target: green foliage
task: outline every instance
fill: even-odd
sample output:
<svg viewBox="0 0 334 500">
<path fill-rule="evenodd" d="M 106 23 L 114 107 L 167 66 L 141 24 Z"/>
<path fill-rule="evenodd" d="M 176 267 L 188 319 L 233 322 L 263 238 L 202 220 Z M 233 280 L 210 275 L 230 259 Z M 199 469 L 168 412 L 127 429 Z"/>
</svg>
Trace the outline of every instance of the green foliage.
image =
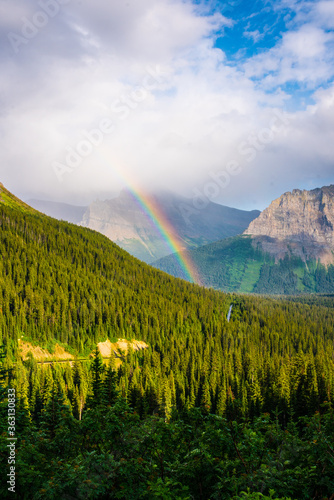
<svg viewBox="0 0 334 500">
<path fill-rule="evenodd" d="M 301 500 L 312 498 L 320 500 L 331 496 L 334 486 L 334 465 L 332 449 L 334 438 L 333 413 L 330 407 L 323 413 L 300 419 L 298 425 L 291 423 L 283 430 L 277 420 L 264 414 L 252 422 L 239 424 L 214 415 L 204 415 L 199 409 L 195 409 L 167 422 L 162 418 L 150 416 L 140 420 L 123 399 L 118 401 L 107 409 L 89 410 L 81 422 L 74 421 L 66 411 L 60 418 L 56 432 L 52 439 L 44 428 L 39 430 L 33 427 L 22 432 L 18 443 L 17 466 L 20 473 L 17 479 L 17 496 L 23 499 L 90 498 L 149 499 L 153 498 L 198 500 L 261 499 Z M 0 457 L 5 457 L 5 440 L 0 440 Z M 3 486 L 0 490 L 1 498 L 9 498 Z"/>
<path fill-rule="evenodd" d="M 102 357 L 97 347 L 94 352 L 94 356 L 91 367 L 92 377 L 92 393 L 89 399 L 88 404 L 89 408 L 94 408 L 101 404 L 102 400 L 103 391 L 102 390 L 103 385 L 102 382 L 104 369 L 103 364 Z"/>
<path fill-rule="evenodd" d="M 17 211 L 24 212 L 22 213 L 38 214 L 38 212 L 34 209 L 15 196 L 11 193 L 4 187 L 2 183 L 0 183 L 0 203 Z"/>
<path fill-rule="evenodd" d="M 283 497 L 279 498 L 275 496 L 275 492 L 274 490 L 270 490 L 269 492 L 269 496 L 264 495 L 260 492 L 256 492 L 252 493 L 248 488 L 248 492 L 242 492 L 239 497 L 239 495 L 232 498 L 234 499 L 231 500 L 284 500 L 291 500 L 291 498 L 289 497 Z"/>
</svg>

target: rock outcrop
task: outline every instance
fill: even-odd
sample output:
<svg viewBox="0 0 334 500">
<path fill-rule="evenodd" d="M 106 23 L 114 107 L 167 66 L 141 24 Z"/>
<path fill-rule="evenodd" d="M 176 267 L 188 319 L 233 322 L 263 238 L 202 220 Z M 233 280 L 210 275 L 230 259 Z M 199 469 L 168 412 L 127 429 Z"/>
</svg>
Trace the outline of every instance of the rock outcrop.
<svg viewBox="0 0 334 500">
<path fill-rule="evenodd" d="M 304 190 L 293 190 L 292 193 L 288 192 L 272 202 L 270 206 L 261 213 L 258 218 L 252 221 L 244 234 L 252 235 L 255 245 L 261 244 L 263 250 L 272 254 L 277 258 L 281 258 L 288 253 L 298 256 L 305 260 L 316 258 L 325 264 L 333 263 L 334 239 L 334 185 L 308 191 Z"/>
</svg>

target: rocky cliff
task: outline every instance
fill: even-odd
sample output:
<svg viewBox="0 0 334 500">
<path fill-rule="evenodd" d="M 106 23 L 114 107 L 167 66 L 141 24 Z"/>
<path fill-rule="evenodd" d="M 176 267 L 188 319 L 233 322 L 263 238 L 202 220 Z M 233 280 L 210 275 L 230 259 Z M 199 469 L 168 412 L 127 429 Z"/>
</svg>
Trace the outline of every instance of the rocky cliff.
<svg viewBox="0 0 334 500">
<path fill-rule="evenodd" d="M 333 262 L 334 240 L 334 185 L 308 191 L 296 190 L 284 194 L 277 199 L 254 220 L 250 224 L 244 234 L 252 235 L 255 245 L 261 244 L 263 250 L 272 254 L 277 258 L 281 258 L 287 253 L 299 256 L 305 260 L 315 258 L 326 264 Z"/>
</svg>

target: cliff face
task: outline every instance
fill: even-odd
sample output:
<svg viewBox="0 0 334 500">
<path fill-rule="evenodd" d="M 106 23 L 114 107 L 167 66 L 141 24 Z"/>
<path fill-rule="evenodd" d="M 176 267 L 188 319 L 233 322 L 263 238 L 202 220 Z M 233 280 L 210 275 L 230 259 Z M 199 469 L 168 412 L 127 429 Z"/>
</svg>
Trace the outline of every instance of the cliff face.
<svg viewBox="0 0 334 500">
<path fill-rule="evenodd" d="M 309 258 L 318 258 L 325 264 L 333 261 L 334 241 L 334 185 L 308 191 L 295 190 L 284 194 L 279 198 L 272 202 L 270 206 L 261 213 L 259 217 L 251 222 L 244 234 L 252 235 L 256 244 L 260 243 L 263 249 L 281 259 L 288 252 L 301 257 L 305 260 Z"/>
</svg>

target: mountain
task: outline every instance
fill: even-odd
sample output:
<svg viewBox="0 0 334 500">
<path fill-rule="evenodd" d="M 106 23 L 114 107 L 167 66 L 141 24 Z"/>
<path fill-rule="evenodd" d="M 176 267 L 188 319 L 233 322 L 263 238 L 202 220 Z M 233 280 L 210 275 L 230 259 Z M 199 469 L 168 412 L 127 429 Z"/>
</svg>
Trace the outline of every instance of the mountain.
<svg viewBox="0 0 334 500">
<path fill-rule="evenodd" d="M 304 261 L 315 259 L 325 264 L 333 263 L 334 237 L 334 184 L 309 191 L 296 189 L 283 195 L 271 203 L 269 207 L 262 212 L 259 217 L 251 222 L 244 234 L 252 235 L 256 243 L 261 245 L 262 249 L 274 256 L 276 260 L 283 257 L 288 253 L 299 257 Z"/>
<path fill-rule="evenodd" d="M 88 207 L 86 206 L 77 206 L 64 203 L 31 199 L 26 202 L 30 206 L 43 213 L 54 218 L 76 224 L 80 223 L 82 219 L 84 214 Z"/>
<path fill-rule="evenodd" d="M 109 200 L 95 201 L 87 207 L 79 207 L 67 204 L 35 200 L 30 200 L 29 203 L 38 210 L 57 219 L 74 223 L 97 231 L 103 234 L 134 256 L 145 262 L 149 263 L 161 257 L 171 254 L 173 250 L 166 241 L 143 205 L 130 192 L 123 190 L 118 197 Z M 150 195 L 149 199 L 173 228 L 180 246 L 186 249 L 193 248 L 234 235 L 241 234 L 253 219 L 258 216 L 260 212 L 255 210 L 250 212 L 227 207 L 210 202 L 206 207 L 199 210 L 192 205 L 192 200 L 167 192 L 162 192 L 157 195 Z"/>
<path fill-rule="evenodd" d="M 0 186 L 0 419 L 0 468 L 8 473 L 0 484 L 0 498 L 35 499 L 41 498 L 176 499 L 229 499 L 241 492 L 250 491 L 248 497 L 272 498 L 273 487 L 277 498 L 329 498 L 333 490 L 334 465 L 332 460 L 334 384 L 333 337 L 334 310 L 332 297 L 277 300 L 261 297 L 229 295 L 182 281 L 153 268 L 131 256 L 100 233 L 46 216 L 31 208 Z M 118 342 L 117 365 L 113 351 L 118 338 L 132 342 Z M 252 250 L 251 236 L 243 236 L 233 241 L 249 242 Z M 103 363 L 98 347 L 110 358 Z M 132 344 L 146 348 L 123 351 Z"/>
<path fill-rule="evenodd" d="M 333 234 L 334 212 L 334 185 L 309 191 L 295 190 L 291 193 L 286 193 L 276 200 L 255 219 L 251 222 L 243 235 L 214 243 L 188 252 L 198 271 L 203 285 L 227 291 L 250 293 L 286 294 L 311 293 L 334 293 L 334 269 L 333 262 L 334 240 Z M 176 276 L 183 276 L 174 255 L 155 261 L 154 266 Z"/>
</svg>

